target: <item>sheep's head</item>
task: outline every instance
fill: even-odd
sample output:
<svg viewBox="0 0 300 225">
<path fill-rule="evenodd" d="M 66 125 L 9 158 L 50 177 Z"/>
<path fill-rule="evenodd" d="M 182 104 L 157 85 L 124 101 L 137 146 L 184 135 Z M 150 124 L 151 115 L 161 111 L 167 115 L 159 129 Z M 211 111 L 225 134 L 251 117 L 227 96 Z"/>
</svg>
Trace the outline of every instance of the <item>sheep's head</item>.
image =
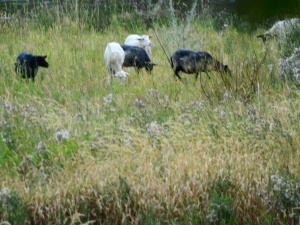
<svg viewBox="0 0 300 225">
<path fill-rule="evenodd" d="M 150 72 L 154 69 L 152 68 L 157 65 L 157 64 L 150 62 L 146 64 L 145 69 Z"/>
<path fill-rule="evenodd" d="M 48 62 L 45 60 L 47 57 L 47 55 L 43 56 L 37 56 L 36 59 L 38 66 L 39 66 L 43 67 L 48 68 L 49 66 Z"/>
<path fill-rule="evenodd" d="M 153 36 L 149 35 L 143 35 L 139 37 L 138 40 L 140 42 L 140 46 L 143 48 L 146 48 L 144 47 L 148 46 L 150 47 L 152 44 L 150 40 L 150 38 Z"/>
<path fill-rule="evenodd" d="M 122 70 L 120 71 L 115 74 L 115 79 L 116 77 L 118 81 L 123 84 L 124 83 L 126 78 L 126 77 L 130 74 Z"/>
</svg>

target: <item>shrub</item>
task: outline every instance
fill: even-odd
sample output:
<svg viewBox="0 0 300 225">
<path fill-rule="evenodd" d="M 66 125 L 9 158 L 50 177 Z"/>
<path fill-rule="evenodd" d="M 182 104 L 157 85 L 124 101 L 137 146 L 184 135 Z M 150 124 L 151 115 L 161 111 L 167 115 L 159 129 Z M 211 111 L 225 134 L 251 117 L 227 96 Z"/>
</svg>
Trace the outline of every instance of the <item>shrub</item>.
<svg viewBox="0 0 300 225">
<path fill-rule="evenodd" d="M 231 195 L 233 193 L 231 192 L 235 190 L 235 185 L 234 185 L 229 177 L 224 177 L 213 181 L 212 185 L 209 190 L 210 194 L 210 202 L 208 208 L 208 212 L 206 218 L 208 223 L 211 224 L 236 224 L 237 222 L 237 214 L 235 210 L 235 205 L 233 199 Z"/>
<path fill-rule="evenodd" d="M 10 192 L 10 190 L 6 188 L 4 188 L 0 190 L 0 220 L 5 220 L 9 222 L 10 224 L 15 225 L 19 225 L 26 224 L 28 217 L 27 206 L 19 196 L 17 192 L 15 191 Z"/>
<path fill-rule="evenodd" d="M 299 224 L 300 212 L 299 208 L 300 206 L 300 183 L 298 180 L 280 176 L 275 175 L 271 175 L 269 181 L 269 190 L 271 193 L 273 197 L 273 201 L 278 211 L 286 213 L 291 220 L 297 221 L 299 221 L 294 224 Z"/>
<path fill-rule="evenodd" d="M 294 49 L 290 56 L 285 58 L 280 58 L 279 61 L 279 72 L 283 79 L 286 81 L 292 82 L 295 86 L 300 87 L 300 48 L 294 48 Z"/>
</svg>

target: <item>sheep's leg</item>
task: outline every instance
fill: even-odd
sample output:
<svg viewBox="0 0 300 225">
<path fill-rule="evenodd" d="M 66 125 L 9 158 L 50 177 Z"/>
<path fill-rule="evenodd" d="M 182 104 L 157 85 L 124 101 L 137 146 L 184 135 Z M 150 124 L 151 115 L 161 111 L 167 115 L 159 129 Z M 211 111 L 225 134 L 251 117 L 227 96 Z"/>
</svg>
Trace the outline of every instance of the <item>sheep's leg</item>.
<svg viewBox="0 0 300 225">
<path fill-rule="evenodd" d="M 31 77 L 31 69 L 24 68 L 25 73 L 25 77 L 26 79 L 30 79 Z"/>
<path fill-rule="evenodd" d="M 139 75 L 140 73 L 140 68 L 138 67 L 137 66 L 136 71 Z"/>
<path fill-rule="evenodd" d="M 28 74 L 27 70 L 23 69 L 25 68 L 20 67 L 20 71 L 22 75 L 22 78 L 26 79 L 27 77 L 28 79 Z"/>
<path fill-rule="evenodd" d="M 209 79 L 211 78 L 206 70 L 206 73 Z"/>
<path fill-rule="evenodd" d="M 175 70 L 175 76 L 177 76 L 181 81 L 181 78 L 179 74 L 179 70 Z"/>
<path fill-rule="evenodd" d="M 33 68 L 30 72 L 30 76 L 31 76 L 33 82 L 35 82 L 34 78 L 35 78 L 34 72 Z"/>
<path fill-rule="evenodd" d="M 111 68 L 108 68 L 108 75 L 107 80 L 107 84 L 110 84 L 111 82 L 112 73 Z"/>
<path fill-rule="evenodd" d="M 195 75 L 195 85 L 199 76 L 199 72 L 198 71 Z M 201 72 L 200 75 L 201 77 Z"/>
</svg>

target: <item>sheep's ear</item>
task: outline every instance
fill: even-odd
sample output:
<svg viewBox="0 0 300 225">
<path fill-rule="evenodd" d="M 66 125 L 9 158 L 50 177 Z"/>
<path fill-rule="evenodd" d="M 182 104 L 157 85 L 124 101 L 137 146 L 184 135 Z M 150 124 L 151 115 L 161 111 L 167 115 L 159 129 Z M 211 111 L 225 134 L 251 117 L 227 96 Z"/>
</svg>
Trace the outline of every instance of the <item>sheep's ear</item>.
<svg viewBox="0 0 300 225">
<path fill-rule="evenodd" d="M 126 76 L 129 76 L 129 73 L 127 72 L 125 72 Z"/>
<path fill-rule="evenodd" d="M 224 70 L 225 72 L 229 72 L 230 71 L 228 65 L 226 63 L 224 66 Z"/>
<path fill-rule="evenodd" d="M 152 63 L 153 66 L 157 66 L 159 64 Z"/>
<path fill-rule="evenodd" d="M 148 39 L 152 38 L 152 35 L 147 36 L 150 38 Z"/>
<path fill-rule="evenodd" d="M 48 58 L 47 57 L 47 55 L 43 56 L 44 59 Z"/>
</svg>

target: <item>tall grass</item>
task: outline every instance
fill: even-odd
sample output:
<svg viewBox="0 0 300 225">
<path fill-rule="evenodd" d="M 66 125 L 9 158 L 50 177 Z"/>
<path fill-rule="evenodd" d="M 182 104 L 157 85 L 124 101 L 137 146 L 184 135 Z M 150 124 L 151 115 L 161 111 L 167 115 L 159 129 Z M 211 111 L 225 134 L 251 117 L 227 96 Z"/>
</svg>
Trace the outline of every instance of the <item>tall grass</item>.
<svg viewBox="0 0 300 225">
<path fill-rule="evenodd" d="M 13 224 L 100 224 L 299 224 L 299 164 L 300 160 L 299 99 L 299 90 L 286 85 L 277 71 L 279 57 L 276 42 L 272 41 L 266 46 L 249 33 L 237 31 L 233 26 L 223 30 L 215 29 L 215 21 L 212 16 L 197 16 L 191 11 L 179 16 L 170 4 L 160 19 L 154 20 L 149 31 L 140 11 L 135 8 L 108 10 L 98 7 L 91 9 L 100 14 L 84 14 L 84 7 L 77 7 L 81 12 L 76 15 L 76 5 L 71 4 L 67 10 L 59 5 L 52 8 L 37 7 L 33 14 L 13 15 L 13 20 L 1 24 L 0 43 L 0 113 L 0 222 L 8 221 Z M 104 63 L 103 55 L 106 44 L 112 41 L 123 42 L 129 33 L 153 34 L 152 61 L 158 64 L 151 76 L 144 71 L 139 75 L 132 70 L 124 86 L 113 80 L 112 86 L 106 86 L 107 70 Z M 195 81 L 194 76 L 182 74 L 183 82 L 176 80 L 156 37 L 155 31 L 169 54 L 182 47 L 207 51 L 220 61 L 229 65 L 233 75 L 226 78 L 212 71 L 209 78 L 203 73 L 200 81 Z M 49 69 L 40 68 L 34 84 L 14 75 L 14 62 L 18 54 L 26 50 L 34 54 L 48 54 Z M 148 10 L 158 10 L 154 5 L 149 5 Z M 16 213 L 16 204 L 23 210 Z M 130 23 L 132 18 L 141 19 Z"/>
</svg>

